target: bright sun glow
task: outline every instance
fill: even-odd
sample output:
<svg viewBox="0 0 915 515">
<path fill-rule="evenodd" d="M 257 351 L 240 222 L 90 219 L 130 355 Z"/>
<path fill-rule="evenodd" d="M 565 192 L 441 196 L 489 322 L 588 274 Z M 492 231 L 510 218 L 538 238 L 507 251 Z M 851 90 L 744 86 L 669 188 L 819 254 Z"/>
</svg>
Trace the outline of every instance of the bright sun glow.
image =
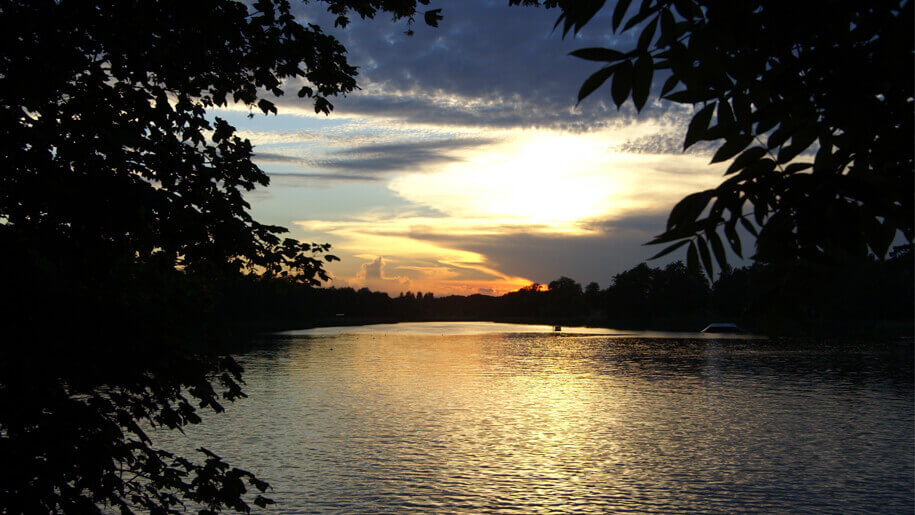
<svg viewBox="0 0 915 515">
<path fill-rule="evenodd" d="M 407 174 L 393 180 L 390 187 L 404 198 L 461 218 L 485 218 L 497 223 L 509 225 L 519 224 L 545 226 L 560 230 L 578 222 L 603 215 L 624 187 L 607 168 L 608 151 L 605 146 L 595 145 L 591 138 L 556 134 L 538 134 L 533 137 L 511 140 L 487 151 L 444 166 L 439 172 Z"/>
</svg>

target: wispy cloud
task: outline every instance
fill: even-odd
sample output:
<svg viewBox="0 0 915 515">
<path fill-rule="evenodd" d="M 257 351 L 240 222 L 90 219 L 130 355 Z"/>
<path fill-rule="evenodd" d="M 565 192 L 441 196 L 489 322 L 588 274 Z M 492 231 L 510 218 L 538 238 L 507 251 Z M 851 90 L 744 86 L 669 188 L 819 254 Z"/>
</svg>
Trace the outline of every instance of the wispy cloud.
<svg viewBox="0 0 915 515">
<path fill-rule="evenodd" d="M 426 171 L 430 166 L 463 160 L 462 155 L 494 142 L 494 138 L 461 138 L 441 140 L 401 141 L 351 147 L 335 151 L 328 158 L 312 161 L 311 164 L 320 168 L 377 173 Z"/>
<path fill-rule="evenodd" d="M 383 180 L 383 178 L 369 175 L 349 174 L 317 173 L 269 173 L 270 179 L 282 181 L 286 183 L 298 181 L 309 184 L 316 181 L 325 182 L 378 182 Z"/>
<path fill-rule="evenodd" d="M 306 160 L 296 156 L 275 153 L 263 152 L 259 152 L 253 155 L 253 160 L 258 163 L 280 163 L 284 164 L 295 163 L 302 163 Z"/>
<path fill-rule="evenodd" d="M 379 180 L 378 175 L 397 173 L 430 171 L 434 166 L 461 161 L 469 153 L 480 149 L 497 141 L 495 137 L 473 137 L 425 140 L 392 141 L 338 148 L 324 153 L 319 157 L 306 157 L 289 153 L 269 152 L 257 152 L 253 159 L 260 164 L 275 164 L 333 171 L 328 173 L 271 171 L 269 175 L 279 177 L 297 177 L 311 180 L 352 181 L 365 180 L 372 181 Z"/>
<path fill-rule="evenodd" d="M 629 139 L 618 147 L 619 152 L 645 154 L 663 154 L 680 155 L 685 154 L 707 156 L 712 156 L 716 145 L 710 142 L 697 142 L 684 151 L 683 147 L 685 135 L 684 129 L 679 131 L 661 132 L 643 136 L 633 139 Z"/>
</svg>

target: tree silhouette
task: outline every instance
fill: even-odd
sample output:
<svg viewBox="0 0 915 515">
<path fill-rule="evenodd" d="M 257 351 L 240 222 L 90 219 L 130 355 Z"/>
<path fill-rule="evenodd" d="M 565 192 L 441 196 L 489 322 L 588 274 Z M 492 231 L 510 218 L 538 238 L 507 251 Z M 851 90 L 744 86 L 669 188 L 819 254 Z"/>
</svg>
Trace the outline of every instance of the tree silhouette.
<svg viewBox="0 0 915 515">
<path fill-rule="evenodd" d="M 665 232 L 650 243 L 669 244 L 658 256 L 688 245 L 687 261 L 695 268 L 700 262 L 711 276 L 714 258 L 722 269 L 727 261 L 722 235 L 737 256 L 744 255 L 737 229 L 739 224 L 756 237 L 756 259 L 769 262 L 862 260 L 869 252 L 883 259 L 897 234 L 913 238 L 913 73 L 913 6 L 906 0 L 786 2 L 707 0 L 618 0 L 609 23 L 614 32 L 635 31 L 634 46 L 627 48 L 582 48 L 571 55 L 603 64 L 584 81 L 577 97 L 580 102 L 609 81 L 611 98 L 618 107 L 631 99 L 637 110 L 643 110 L 653 93 L 665 101 L 695 106 L 685 139 L 684 149 L 702 140 L 721 142 L 711 162 L 730 161 L 725 180 L 716 188 L 689 195 L 672 209 Z M 557 23 L 565 34 L 579 31 L 604 7 L 605 0 L 544 0 L 540 4 L 562 9 Z M 652 85 L 664 83 L 658 92 Z"/>
<path fill-rule="evenodd" d="M 94 512 L 107 505 L 125 512 L 175 510 L 186 500 L 209 510 L 247 510 L 249 501 L 262 506 L 270 501 L 263 496 L 245 497 L 248 487 L 263 491 L 267 485 L 247 471 L 231 467 L 205 448 L 200 463 L 155 447 L 144 427 L 180 428 L 200 421 L 199 408 L 222 411 L 220 402 L 241 397 L 241 368 L 231 359 L 203 351 L 225 335 L 225 317 L 214 294 L 222 281 L 248 274 L 284 278 L 313 286 L 327 277 L 322 265 L 330 246 L 281 238 L 284 228 L 260 224 L 250 216 L 243 193 L 268 184 L 268 176 L 251 162 L 252 145 L 224 120 L 207 116 L 208 109 L 237 103 L 265 113 L 277 113 L 272 99 L 291 85 L 321 113 L 333 109 L 328 97 L 354 91 L 356 71 L 346 60 L 344 46 L 316 25 L 299 23 L 286 0 L 119 1 L 8 0 L 0 8 L 0 233 L 4 340 L 0 354 L 0 506 L 8 512 Z M 342 26 L 351 14 L 368 18 L 385 11 L 411 25 L 421 0 L 327 0 L 326 5 Z M 438 23 L 437 9 L 424 14 L 427 23 Z"/>
</svg>

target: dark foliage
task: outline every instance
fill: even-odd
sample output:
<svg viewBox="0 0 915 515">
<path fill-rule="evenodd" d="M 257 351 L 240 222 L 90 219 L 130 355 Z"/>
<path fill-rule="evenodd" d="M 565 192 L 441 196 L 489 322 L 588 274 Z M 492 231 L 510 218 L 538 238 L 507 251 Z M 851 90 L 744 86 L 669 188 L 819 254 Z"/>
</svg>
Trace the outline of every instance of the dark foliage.
<svg viewBox="0 0 915 515">
<path fill-rule="evenodd" d="M 873 258 L 865 262 L 830 268 L 758 264 L 736 269 L 727 266 L 711 286 L 700 270 L 692 270 L 679 261 L 657 269 L 644 263 L 614 276 L 609 287 L 603 291 L 593 282 L 583 291 L 576 281 L 563 277 L 551 282 L 548 289 L 537 283 L 499 297 L 482 295 L 435 297 L 431 294 L 402 293 L 393 299 L 385 293 L 347 288 L 313 288 L 288 281 L 249 277 L 223 284 L 218 297 L 229 306 L 223 307 L 257 328 L 299 328 L 311 325 L 337 325 L 405 321 L 481 320 L 644 329 L 698 331 L 712 321 L 732 322 L 761 334 L 799 334 L 818 335 L 862 333 L 867 334 L 911 334 L 915 304 L 915 284 L 911 246 L 896 247 L 884 262 Z"/>
<path fill-rule="evenodd" d="M 258 1 L 6 0 L 0 3 L 0 264 L 0 321 L 4 330 L 0 362 L 0 508 L 9 513 L 96 512 L 106 505 L 125 512 L 181 510 L 187 500 L 206 510 L 248 510 L 251 502 L 262 507 L 271 501 L 249 490 L 264 492 L 267 485 L 247 471 L 232 467 L 204 448 L 198 461 L 157 448 L 146 433 L 152 427 L 178 429 L 200 421 L 199 409 L 222 411 L 221 403 L 242 396 L 240 366 L 210 350 L 225 338 L 225 312 L 215 293 L 224 284 L 246 274 L 314 286 L 327 277 L 322 266 L 330 246 L 281 238 L 284 228 L 262 225 L 251 217 L 242 193 L 267 184 L 268 176 L 251 162 L 252 146 L 221 118 L 207 119 L 207 108 L 237 103 L 268 114 L 277 110 L 269 98 L 283 93 L 284 84 L 299 83 L 298 96 L 309 98 L 318 113 L 332 110 L 328 97 L 354 91 L 356 70 L 347 63 L 343 46 L 317 26 L 297 22 L 287 1 Z M 420 0 L 330 0 L 325 2 L 343 26 L 349 13 L 368 18 L 383 10 L 411 24 Z"/>
<path fill-rule="evenodd" d="M 583 48 L 571 54 L 603 65 L 583 82 L 578 97 L 580 102 L 609 81 L 609 93 L 617 107 L 629 100 L 641 111 L 654 93 L 662 100 L 696 107 L 685 138 L 684 149 L 702 140 L 721 142 L 711 162 L 731 161 L 720 187 L 689 195 L 672 209 L 665 232 L 650 243 L 669 245 L 659 256 L 688 245 L 687 262 L 712 274 L 716 259 L 719 270 L 728 262 L 723 239 L 735 254 L 743 256 L 738 225 L 756 237 L 756 260 L 773 263 L 799 262 L 840 264 L 851 260 L 861 262 L 871 253 L 882 259 L 900 232 L 911 242 L 913 235 L 913 109 L 915 105 L 911 64 L 915 51 L 912 36 L 915 25 L 912 2 L 904 0 L 859 1 L 851 0 L 794 2 L 707 0 L 618 0 L 608 23 L 614 32 L 633 31 L 635 44 L 627 48 Z M 606 0 L 547 0 L 540 4 L 562 9 L 557 24 L 565 34 L 580 31 L 604 6 Z"/>
<path fill-rule="evenodd" d="M 632 269 L 616 275 L 607 293 L 607 315 L 617 325 L 626 327 L 655 328 L 659 327 L 698 330 L 711 315 L 709 308 L 710 292 L 707 281 L 698 273 L 688 269 L 679 261 L 662 268 L 652 268 L 643 263 Z"/>
</svg>

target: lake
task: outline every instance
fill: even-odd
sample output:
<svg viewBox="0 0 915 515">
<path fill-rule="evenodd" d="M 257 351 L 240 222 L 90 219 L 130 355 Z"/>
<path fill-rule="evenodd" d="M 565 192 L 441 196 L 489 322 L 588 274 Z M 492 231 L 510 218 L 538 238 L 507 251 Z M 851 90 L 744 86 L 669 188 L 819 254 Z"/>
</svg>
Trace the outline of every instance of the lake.
<svg viewBox="0 0 915 515">
<path fill-rule="evenodd" d="M 556 334 L 551 327 L 484 323 L 417 323 L 294 331 L 260 338 L 237 359 L 245 366 L 248 398 L 230 405 L 225 414 L 209 416 L 185 436 L 158 433 L 158 442 L 169 448 L 188 449 L 202 444 L 272 484 L 276 512 L 513 512 L 582 511 L 683 512 L 784 511 L 912 513 L 915 502 L 915 410 L 912 341 L 820 343 L 570 328 Z"/>
</svg>

